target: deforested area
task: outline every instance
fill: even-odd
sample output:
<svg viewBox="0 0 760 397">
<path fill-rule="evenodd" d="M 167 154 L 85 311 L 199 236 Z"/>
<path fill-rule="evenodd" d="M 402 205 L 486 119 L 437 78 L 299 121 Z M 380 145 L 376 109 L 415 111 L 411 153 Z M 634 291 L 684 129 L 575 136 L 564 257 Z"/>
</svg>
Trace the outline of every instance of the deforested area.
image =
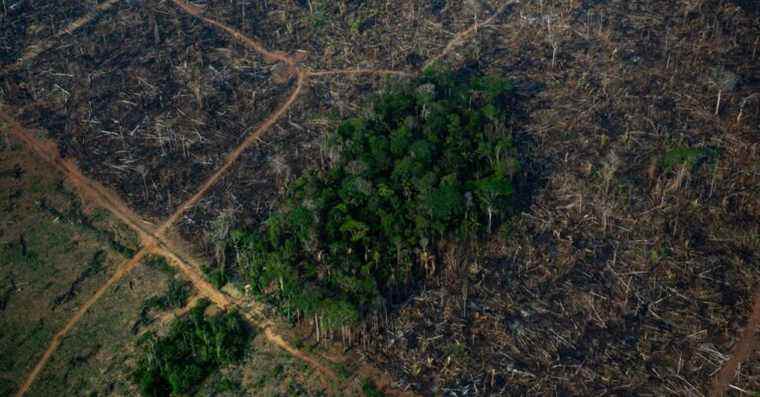
<svg viewBox="0 0 760 397">
<path fill-rule="evenodd" d="M 139 215 L 132 216 L 107 195 L 94 200 L 119 214 L 138 237 L 110 227 L 77 189 L 43 187 L 28 174 L 45 170 L 9 160 L 0 169 L 7 232 L 0 227 L 0 268 L 13 270 L 0 278 L 0 322 L 24 327 L 0 335 L 3 358 L 28 352 L 28 359 L 0 360 L 0 390 L 32 394 L 95 392 L 99 394 L 454 396 L 637 395 L 677 396 L 750 395 L 760 393 L 760 98 L 760 2 L 740 0 L 411 0 L 209 0 L 133 0 L 66 3 L 8 0 L 1 5 L 0 145 L 8 134 L 43 157 L 81 187 L 111 192 Z M 46 307 L 24 321 L 22 301 Z M 77 322 L 56 340 L 67 313 Z M 51 155 L 44 138 L 55 142 L 64 160 Z M 113 271 L 125 278 L 106 282 Z M 100 364 L 107 369 L 87 377 Z"/>
<path fill-rule="evenodd" d="M 41 55 L 29 66 L 3 77 L 3 100 L 17 109 L 19 118 L 26 126 L 43 129 L 55 139 L 63 156 L 75 158 L 84 172 L 122 194 L 123 198 L 142 213 L 153 216 L 167 215 L 194 190 L 236 144 L 286 97 L 289 82 L 274 83 L 271 77 L 276 66 L 265 63 L 259 56 L 231 42 L 228 38 L 177 10 L 172 3 L 161 1 L 119 3 L 96 20 L 68 37 L 65 45 L 60 45 Z"/>
<path fill-rule="evenodd" d="M 363 68 L 417 70 L 431 55 L 441 51 L 449 39 L 450 33 L 466 28 L 475 19 L 486 15 L 494 9 L 485 2 L 472 2 L 472 8 L 458 3 L 446 8 L 442 2 L 419 0 L 399 2 L 382 0 L 362 1 L 274 1 L 264 2 L 247 0 L 246 1 L 214 1 L 205 2 L 204 15 L 217 19 L 246 34 L 259 39 L 270 48 L 302 49 L 308 52 L 304 64 L 316 69 Z"/>
<path fill-rule="evenodd" d="M 531 170 L 540 186 L 528 209 L 511 224 L 510 234 L 495 240 L 482 260 L 461 257 L 456 268 L 399 309 L 398 314 L 380 328 L 383 337 L 373 339 L 370 353 L 418 390 L 449 395 L 583 395 L 606 394 L 659 395 L 715 395 L 718 372 L 734 358 L 745 328 L 757 326 L 750 317 L 760 275 L 760 145 L 760 61 L 758 8 L 751 2 L 692 1 L 659 3 L 642 1 L 566 2 L 523 2 L 447 60 L 453 66 L 471 63 L 489 72 L 510 73 L 524 99 L 527 120 L 517 133 L 531 140 L 536 159 Z M 749 357 L 724 381 L 730 396 L 760 391 L 760 381 Z"/>
<path fill-rule="evenodd" d="M 0 140 L 0 259 L 0 349 L 3 353 L 0 363 L 0 395 L 10 395 L 17 390 L 26 372 L 30 370 L 45 350 L 50 339 L 102 283 L 114 273 L 118 265 L 133 255 L 138 245 L 135 236 L 102 208 L 91 207 L 79 200 L 73 187 L 59 174 L 52 173 L 45 165 L 33 160 L 19 142 L 4 138 Z"/>
<path fill-rule="evenodd" d="M 142 353 L 139 342 L 154 334 L 167 332 L 173 320 L 175 311 L 188 307 L 188 298 L 172 286 L 186 283 L 179 275 L 155 264 L 156 258 L 148 258 L 141 262 L 140 266 L 109 290 L 104 296 L 67 335 L 60 348 L 40 374 L 38 379 L 26 393 L 31 396 L 68 395 L 140 395 L 139 384 L 134 382 L 134 373 L 138 369 Z M 166 305 L 156 305 L 156 301 L 164 299 L 172 302 Z M 193 291 L 182 290 L 189 294 Z"/>
<path fill-rule="evenodd" d="M 3 40 L 0 44 L 0 67 L 8 67 L 16 63 L 18 59 L 23 57 L 25 50 L 32 50 L 44 46 L 49 39 L 57 40 L 61 31 L 80 18 L 95 10 L 96 6 L 103 2 L 99 0 L 91 0 L 67 3 L 53 0 L 37 1 L 16 0 L 3 2 L 2 15 L 0 15 L 0 36 Z"/>
</svg>

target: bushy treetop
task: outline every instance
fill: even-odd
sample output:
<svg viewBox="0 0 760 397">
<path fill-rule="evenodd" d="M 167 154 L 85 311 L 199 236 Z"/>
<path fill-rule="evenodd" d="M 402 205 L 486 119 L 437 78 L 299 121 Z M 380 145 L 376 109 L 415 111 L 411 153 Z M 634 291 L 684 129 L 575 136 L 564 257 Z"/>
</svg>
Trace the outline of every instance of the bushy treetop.
<svg viewBox="0 0 760 397">
<path fill-rule="evenodd" d="M 518 167 L 511 138 L 506 126 L 509 115 L 507 100 L 512 90 L 511 82 L 498 77 L 435 72 L 428 72 L 412 82 L 395 86 L 375 97 L 370 115 L 344 120 L 329 142 L 338 155 L 332 167 L 308 172 L 289 186 L 287 195 L 278 212 L 272 214 L 260 231 L 232 233 L 241 266 L 257 293 L 268 298 L 287 312 L 321 316 L 327 326 L 340 326 L 356 321 L 361 314 L 381 303 L 384 296 L 403 289 L 414 282 L 422 261 L 434 252 L 439 241 L 473 239 L 489 233 L 510 207 L 513 177 Z"/>
</svg>

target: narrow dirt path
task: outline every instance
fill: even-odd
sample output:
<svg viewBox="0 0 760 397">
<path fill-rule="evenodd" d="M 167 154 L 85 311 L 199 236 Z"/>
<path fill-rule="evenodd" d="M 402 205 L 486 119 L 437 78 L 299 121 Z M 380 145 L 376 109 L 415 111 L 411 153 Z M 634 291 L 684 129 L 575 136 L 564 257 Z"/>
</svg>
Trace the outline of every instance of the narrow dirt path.
<svg viewBox="0 0 760 397">
<path fill-rule="evenodd" d="M 236 30 L 202 15 L 202 9 L 180 0 L 171 0 L 181 9 L 207 23 L 226 32 L 246 46 L 258 52 L 266 61 L 287 63 L 289 76 L 296 75 L 295 87 L 286 101 L 263 122 L 248 134 L 244 141 L 228 154 L 220 168 L 204 181 L 197 192 L 184 203 L 156 231 L 129 209 L 117 196 L 101 185 L 84 176 L 72 161 L 64 160 L 53 145 L 44 143 L 26 133 L 18 123 L 0 110 L 0 119 L 8 128 L 9 133 L 23 142 L 36 154 L 66 175 L 83 197 L 110 211 L 119 219 L 137 232 L 144 246 L 131 260 L 127 262 L 89 299 L 54 337 L 42 358 L 34 367 L 19 390 L 17 396 L 24 395 L 68 333 L 88 310 L 112 286 L 138 265 L 148 252 L 165 256 L 189 278 L 201 296 L 205 296 L 222 308 L 227 309 L 233 306 L 242 306 L 241 302 L 236 302 L 210 284 L 200 272 L 198 263 L 182 253 L 173 242 L 165 236 L 167 231 L 215 185 L 235 163 L 242 153 L 283 116 L 300 95 L 310 76 L 343 75 L 387 75 L 414 76 L 414 73 L 393 70 L 353 68 L 349 69 L 313 71 L 303 70 L 298 64 L 303 58 L 300 54 L 291 56 L 284 52 L 267 50 L 259 41 L 247 37 Z M 274 322 L 265 317 L 261 304 L 253 303 L 251 308 L 243 312 L 247 319 L 262 330 L 269 341 L 308 364 L 326 377 L 337 379 L 335 372 L 307 354 L 289 344 L 275 331 Z M 506 2 L 486 21 L 476 24 L 455 36 L 448 44 L 442 53 L 430 59 L 425 67 L 443 58 L 481 27 L 489 24 L 509 6 L 519 1 Z M 95 18 L 99 13 L 113 6 L 118 0 L 109 0 L 97 6 L 97 10 L 74 22 L 56 36 L 72 32 Z M 362 363 L 359 371 L 376 374 L 378 369 Z M 26 62 L 42 52 L 23 58 Z M 414 395 L 411 393 L 399 393 L 405 395 Z"/>
<path fill-rule="evenodd" d="M 300 350 L 293 347 L 284 340 L 281 336 L 274 332 L 272 328 L 270 326 L 264 330 L 267 340 L 296 357 L 307 363 L 312 367 L 317 369 L 320 373 L 326 374 L 333 379 L 337 379 L 337 376 L 333 370 L 323 365 L 315 359 Z"/>
<path fill-rule="evenodd" d="M 202 297 L 197 294 L 193 294 L 187 301 L 184 307 L 177 309 L 171 311 L 163 314 L 158 317 L 157 322 L 160 327 L 178 318 L 183 316 L 192 310 L 198 303 Z M 145 334 L 142 331 L 139 335 Z"/>
<path fill-rule="evenodd" d="M 115 274 L 92 295 L 77 311 L 67 322 L 63 328 L 54 336 L 51 342 L 41 358 L 34 367 L 16 393 L 16 397 L 21 397 L 26 393 L 36 379 L 51 357 L 54 352 L 58 349 L 62 342 L 64 337 L 70 332 L 82 317 L 100 298 L 108 289 L 119 281 L 139 264 L 147 253 L 147 250 L 140 250 L 134 257 L 119 267 Z"/>
<path fill-rule="evenodd" d="M 508 7 L 514 4 L 518 4 L 521 0 L 510 0 L 501 5 L 492 15 L 482 22 L 477 22 L 467 29 L 456 34 L 449 42 L 441 53 L 429 59 L 423 66 L 423 70 L 440 60 L 446 56 L 457 47 L 465 43 L 467 39 L 481 28 L 489 25 L 495 21 Z"/>
<path fill-rule="evenodd" d="M 302 361 L 325 377 L 322 385 L 328 389 L 330 384 L 329 380 L 337 380 L 338 378 L 335 372 L 310 355 L 295 347 L 289 343 L 277 332 L 275 323 L 265 315 L 263 305 L 257 302 L 250 302 L 246 305 L 242 302 L 222 293 L 209 283 L 197 270 L 199 266 L 191 259 L 178 257 L 173 251 L 158 248 L 153 251 L 154 254 L 161 255 L 167 258 L 189 278 L 201 295 L 206 297 L 220 307 L 226 310 L 236 307 L 240 309 L 240 313 L 251 323 L 261 330 L 268 341 L 298 359 Z"/>
<path fill-rule="evenodd" d="M 417 75 L 417 73 L 415 73 L 397 70 L 381 69 L 364 69 L 354 68 L 352 69 L 319 70 L 317 71 L 307 71 L 308 76 L 313 77 L 335 75 L 377 75 L 381 76 L 386 75 L 395 75 L 405 77 L 413 77 Z"/>
<path fill-rule="evenodd" d="M 72 22 L 63 29 L 52 36 L 39 45 L 28 48 L 20 58 L 14 63 L 0 70 L 0 74 L 11 72 L 17 69 L 38 56 L 54 47 L 57 43 L 57 39 L 64 35 L 69 34 L 79 29 L 93 20 L 103 12 L 111 8 L 121 0 L 108 0 L 97 5 L 94 10 Z"/>
<path fill-rule="evenodd" d="M 753 301 L 752 311 L 747 323 L 741 334 L 737 343 L 734 347 L 731 357 L 724 365 L 714 379 L 712 389 L 710 395 L 715 396 L 723 396 L 727 391 L 731 382 L 736 378 L 736 372 L 740 365 L 748 359 L 757 347 L 758 341 L 757 332 L 760 327 L 760 292 L 756 292 Z"/>
<path fill-rule="evenodd" d="M 168 259 L 174 267 L 178 268 L 189 280 L 198 291 L 200 295 L 207 298 L 222 309 L 226 310 L 230 308 L 233 304 L 227 295 L 218 290 L 205 279 L 200 272 L 197 267 L 187 263 L 185 258 L 181 258 L 173 252 L 162 248 L 156 248 L 151 252 L 155 255 L 163 256 Z"/>
<path fill-rule="evenodd" d="M 293 90 L 286 101 L 281 105 L 266 119 L 253 130 L 247 134 L 246 138 L 231 152 L 227 155 L 221 167 L 205 180 L 196 193 L 180 206 L 157 231 L 157 234 L 161 236 L 171 227 L 175 224 L 184 213 L 195 205 L 219 179 L 221 179 L 234 164 L 244 151 L 260 138 L 263 133 L 265 132 L 281 118 L 300 95 L 307 78 L 306 73 L 299 69 L 297 72 L 297 79 Z"/>
<path fill-rule="evenodd" d="M 68 178 L 73 187 L 88 201 L 107 210 L 137 233 L 144 245 L 152 245 L 157 240 L 151 223 L 142 220 L 114 193 L 102 185 L 85 176 L 72 161 L 61 157 L 54 143 L 43 141 L 34 137 L 33 134 L 8 115 L 0 105 L 0 122 L 5 127 L 5 131 L 21 142 L 36 155 L 52 166 Z"/>
<path fill-rule="evenodd" d="M 181 0 L 172 0 L 174 4 L 187 13 L 201 20 L 206 23 L 224 31 L 243 44 L 261 54 L 266 61 L 274 62 L 279 61 L 284 62 L 289 65 L 295 65 L 296 61 L 285 52 L 277 51 L 270 51 L 259 41 L 246 36 L 237 30 L 229 27 L 221 22 L 208 18 L 203 15 L 204 9 Z"/>
</svg>

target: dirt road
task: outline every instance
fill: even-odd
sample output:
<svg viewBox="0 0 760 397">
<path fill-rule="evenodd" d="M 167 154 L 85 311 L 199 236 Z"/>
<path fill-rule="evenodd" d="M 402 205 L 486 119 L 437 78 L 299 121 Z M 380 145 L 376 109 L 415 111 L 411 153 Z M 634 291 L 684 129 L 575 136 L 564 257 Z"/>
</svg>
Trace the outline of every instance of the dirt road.
<svg viewBox="0 0 760 397">
<path fill-rule="evenodd" d="M 61 344 L 64 337 L 70 332 L 83 316 L 100 298 L 107 290 L 119 281 L 138 265 L 147 253 L 144 249 L 137 253 L 134 257 L 120 266 L 114 275 L 93 294 L 77 311 L 67 322 L 63 328 L 54 336 L 51 342 L 41 358 L 26 378 L 16 393 L 17 397 L 25 395 L 28 390 L 36 379 L 51 357 Z"/>
<path fill-rule="evenodd" d="M 730 358 L 724 365 L 715 377 L 711 394 L 713 396 L 723 396 L 727 391 L 731 382 L 736 378 L 736 372 L 740 365 L 748 359 L 757 347 L 758 342 L 757 337 L 757 332 L 760 327 L 760 291 L 754 297 L 752 311 L 747 324 L 743 330 L 736 345 L 735 345 Z"/>
<path fill-rule="evenodd" d="M 28 375 L 17 395 L 21 396 L 27 391 L 63 339 L 87 311 L 109 288 L 140 263 L 147 253 L 151 253 L 164 256 L 191 281 L 200 294 L 224 309 L 240 305 L 208 282 L 200 272 L 198 263 L 165 235 L 185 213 L 199 202 L 207 193 L 229 170 L 243 153 L 283 116 L 299 97 L 308 81 L 309 76 L 377 74 L 411 77 L 416 74 L 400 71 L 350 68 L 341 70 L 307 71 L 298 64 L 303 57 L 266 49 L 262 44 L 219 22 L 204 16 L 202 9 L 180 0 L 172 0 L 180 9 L 225 32 L 246 46 L 260 53 L 265 60 L 272 62 L 284 62 L 288 67 L 288 75 L 296 77 L 294 88 L 285 102 L 247 135 L 244 141 L 228 154 L 220 168 L 202 183 L 197 192 L 184 203 L 158 228 L 143 220 L 127 207 L 117 196 L 101 185 L 84 176 L 72 161 L 61 158 L 54 146 L 35 138 L 4 113 L 0 112 L 0 120 L 6 125 L 9 133 L 27 145 L 34 153 L 48 162 L 64 174 L 86 200 L 113 213 L 116 217 L 138 233 L 144 247 L 132 259 L 121 266 L 115 275 L 98 290 L 53 339 L 42 358 Z M 320 373 L 334 380 L 338 377 L 333 371 L 306 353 L 289 344 L 276 332 L 273 321 L 266 318 L 260 305 L 254 304 L 250 310 L 244 313 L 249 320 L 262 330 L 269 341 L 308 364 Z M 481 27 L 489 24 L 510 5 L 518 1 L 509 1 L 501 6 L 491 17 L 454 36 L 441 54 L 430 59 L 425 65 L 429 65 L 442 58 L 473 35 Z M 101 12 L 113 6 L 119 0 L 108 0 L 98 6 L 95 11 L 75 21 L 55 37 L 74 31 L 92 20 Z M 23 64 L 42 52 L 31 49 L 18 61 Z M 364 364 L 361 371 L 367 373 L 378 373 L 376 369 Z"/>
</svg>

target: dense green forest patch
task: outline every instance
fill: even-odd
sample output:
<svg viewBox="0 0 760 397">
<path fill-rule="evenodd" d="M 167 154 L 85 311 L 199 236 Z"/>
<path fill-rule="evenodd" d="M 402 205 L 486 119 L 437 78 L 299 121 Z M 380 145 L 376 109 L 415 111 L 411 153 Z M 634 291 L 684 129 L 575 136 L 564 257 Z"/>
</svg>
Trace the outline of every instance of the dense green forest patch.
<svg viewBox="0 0 760 397">
<path fill-rule="evenodd" d="M 134 374 L 134 380 L 138 383 L 143 396 L 163 396 L 187 393 L 200 385 L 205 378 L 221 366 L 233 363 L 242 359 L 251 334 L 240 315 L 235 312 L 221 313 L 207 318 L 204 313 L 210 302 L 203 300 L 185 317 L 174 321 L 167 336 L 159 337 L 152 333 L 147 334 L 140 343 L 144 350 L 144 354 Z"/>
<path fill-rule="evenodd" d="M 230 244 L 239 270 L 256 294 L 267 299 L 289 316 L 317 317 L 323 330 L 353 324 L 369 311 L 382 306 L 387 300 L 408 295 L 407 291 L 419 282 L 424 270 L 434 264 L 439 242 L 473 240 L 491 233 L 509 212 L 512 196 L 512 180 L 519 166 L 510 134 L 506 126 L 510 113 L 508 107 L 512 87 L 509 81 L 498 77 L 437 72 L 430 71 L 410 83 L 393 87 L 373 99 L 371 113 L 345 120 L 331 138 L 328 150 L 333 162 L 330 168 L 310 171 L 292 183 L 279 210 L 270 216 L 261 230 L 233 231 Z"/>
</svg>

